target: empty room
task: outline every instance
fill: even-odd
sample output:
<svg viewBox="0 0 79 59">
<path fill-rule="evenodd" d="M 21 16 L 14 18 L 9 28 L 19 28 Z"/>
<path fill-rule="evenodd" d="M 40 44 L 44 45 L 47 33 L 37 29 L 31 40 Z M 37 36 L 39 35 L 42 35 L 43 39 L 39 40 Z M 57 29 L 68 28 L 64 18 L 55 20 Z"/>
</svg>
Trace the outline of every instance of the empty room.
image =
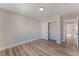
<svg viewBox="0 0 79 59">
<path fill-rule="evenodd" d="M 79 30 L 78 32 L 79 26 L 78 26 L 79 24 L 79 3 L 0 3 L 0 56 L 79 56 Z"/>
</svg>

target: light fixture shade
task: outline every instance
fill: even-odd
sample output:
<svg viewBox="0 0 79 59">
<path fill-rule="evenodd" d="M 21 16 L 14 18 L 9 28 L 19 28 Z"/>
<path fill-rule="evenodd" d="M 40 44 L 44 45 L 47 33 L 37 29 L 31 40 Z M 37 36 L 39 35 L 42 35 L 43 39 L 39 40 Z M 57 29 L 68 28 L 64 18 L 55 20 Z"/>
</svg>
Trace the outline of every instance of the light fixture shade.
<svg viewBox="0 0 79 59">
<path fill-rule="evenodd" d="M 44 11 L 44 8 L 40 7 L 42 8 L 39 8 L 39 11 Z"/>
</svg>

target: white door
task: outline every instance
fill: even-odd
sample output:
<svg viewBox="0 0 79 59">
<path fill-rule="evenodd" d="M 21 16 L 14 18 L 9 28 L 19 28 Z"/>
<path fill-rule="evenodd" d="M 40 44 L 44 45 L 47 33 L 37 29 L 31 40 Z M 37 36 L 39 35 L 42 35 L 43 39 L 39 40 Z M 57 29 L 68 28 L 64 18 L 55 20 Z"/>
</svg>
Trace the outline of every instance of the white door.
<svg viewBox="0 0 79 59">
<path fill-rule="evenodd" d="M 79 26 L 79 18 L 77 16 L 76 28 L 75 27 L 76 31 L 76 36 L 75 34 L 76 42 L 76 47 L 79 48 L 79 30 L 78 32 Z"/>
<path fill-rule="evenodd" d="M 42 22 L 41 27 L 41 33 L 42 37 L 41 35 L 42 39 L 44 39 L 48 40 L 48 22 Z"/>
</svg>

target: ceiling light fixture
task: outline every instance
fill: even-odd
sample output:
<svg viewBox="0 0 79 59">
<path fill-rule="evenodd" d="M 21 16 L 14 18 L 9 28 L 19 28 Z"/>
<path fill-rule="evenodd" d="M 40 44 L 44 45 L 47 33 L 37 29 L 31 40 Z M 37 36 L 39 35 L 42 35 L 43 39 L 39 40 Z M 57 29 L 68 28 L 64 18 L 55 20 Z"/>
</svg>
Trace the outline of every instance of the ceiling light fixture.
<svg viewBox="0 0 79 59">
<path fill-rule="evenodd" d="M 39 11 L 44 11 L 44 8 L 39 8 Z"/>
</svg>

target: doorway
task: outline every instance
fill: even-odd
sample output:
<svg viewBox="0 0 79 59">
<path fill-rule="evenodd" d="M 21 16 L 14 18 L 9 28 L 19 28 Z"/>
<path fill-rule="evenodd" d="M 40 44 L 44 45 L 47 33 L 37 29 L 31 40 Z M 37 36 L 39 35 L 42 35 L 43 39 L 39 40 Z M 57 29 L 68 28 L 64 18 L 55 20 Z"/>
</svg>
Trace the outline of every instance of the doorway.
<svg viewBox="0 0 79 59">
<path fill-rule="evenodd" d="M 76 23 L 67 23 L 66 26 L 67 26 L 66 29 L 67 30 L 66 33 L 67 31 L 66 38 L 67 36 L 66 43 L 67 45 L 75 47 L 76 46 L 75 41 L 76 43 L 76 28 L 75 30 L 76 26 Z"/>
<path fill-rule="evenodd" d="M 56 22 L 49 22 L 48 25 L 48 39 L 51 40 L 56 40 L 56 34 L 57 36 L 56 32 L 57 34 L 57 29 Z"/>
<path fill-rule="evenodd" d="M 61 44 L 61 27 L 60 20 L 55 20 L 53 21 L 48 23 L 48 39 L 50 39 L 54 41 L 58 44 Z"/>
</svg>

